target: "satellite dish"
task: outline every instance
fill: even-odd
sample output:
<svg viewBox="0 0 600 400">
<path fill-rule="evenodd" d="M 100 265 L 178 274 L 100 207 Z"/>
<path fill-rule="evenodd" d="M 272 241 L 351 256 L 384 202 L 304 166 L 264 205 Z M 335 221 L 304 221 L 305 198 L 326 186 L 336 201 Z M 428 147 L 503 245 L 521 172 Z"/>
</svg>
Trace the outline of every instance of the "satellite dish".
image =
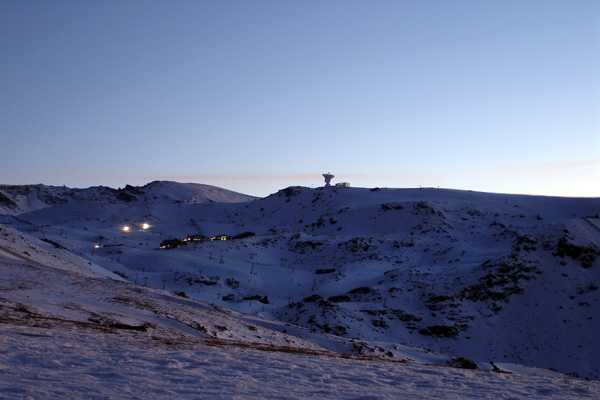
<svg viewBox="0 0 600 400">
<path fill-rule="evenodd" d="M 326 187 L 330 187 L 331 185 L 331 181 L 334 177 L 335 176 L 330 173 L 329 172 L 325 174 L 323 174 L 323 175 L 326 184 L 325 185 Z"/>
</svg>

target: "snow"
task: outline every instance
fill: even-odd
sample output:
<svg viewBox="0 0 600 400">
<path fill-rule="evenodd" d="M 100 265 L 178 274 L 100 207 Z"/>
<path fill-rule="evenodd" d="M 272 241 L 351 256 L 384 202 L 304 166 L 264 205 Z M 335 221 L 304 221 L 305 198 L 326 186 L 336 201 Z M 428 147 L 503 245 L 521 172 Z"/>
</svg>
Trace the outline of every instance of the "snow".
<svg viewBox="0 0 600 400">
<path fill-rule="evenodd" d="M 462 370 L 441 366 L 352 356 L 346 353 L 337 353 L 274 331 L 261 330 L 261 318 L 248 316 L 237 319 L 238 313 L 220 312 L 212 306 L 174 297 L 166 292 L 119 282 L 94 279 L 79 272 L 42 267 L 10 259 L 2 261 L 2 296 L 0 304 L 0 393 L 2 398 L 29 399 L 88 397 L 98 399 L 130 398 L 149 399 L 174 398 L 296 399 L 317 398 L 379 399 L 404 398 L 418 399 L 431 398 L 461 399 L 468 398 L 517 398 L 542 396 L 549 399 L 596 398 L 600 393 L 600 383 L 575 379 L 547 371 L 522 369 L 513 375 L 482 370 Z M 138 326 L 146 324 L 147 332 L 108 326 L 109 321 Z M 210 334 L 192 328 L 194 323 L 204 325 Z M 104 324 L 90 322 L 90 315 L 102 320 Z M 211 332 L 215 326 L 227 326 L 224 331 Z M 228 339 L 215 339 L 219 334 L 228 332 Z M 518 367 L 499 365 L 504 370 Z M 255 337 L 249 338 L 243 331 L 251 332 Z M 336 340 L 324 337 L 323 342 Z"/>
<path fill-rule="evenodd" d="M 577 199 L 493 194 L 447 190 L 334 188 L 326 189 L 289 188 L 264 199 L 240 201 L 239 194 L 215 189 L 225 202 L 209 201 L 205 187 L 167 182 L 154 182 L 141 188 L 109 189 L 90 188 L 98 197 L 63 195 L 73 189 L 45 187 L 44 202 L 28 192 L 34 210 L 3 216 L 0 221 L 0 397 L 17 398 L 81 397 L 93 392 L 99 398 L 478 398 L 599 398 L 598 382 L 581 380 L 545 368 L 597 379 L 600 353 L 598 318 L 600 233 L 597 215 L 600 211 L 600 199 Z M 257 235 L 246 239 L 198 243 L 167 251 L 156 249 L 162 240 L 194 234 L 233 235 L 250 231 Z M 475 360 L 478 370 L 450 368 L 447 363 L 457 356 Z M 7 195 L 29 191 L 15 187 L 1 190 Z M 64 199 L 49 205 L 48 192 Z M 125 234 L 120 228 L 126 223 L 135 228 Z M 147 231 L 139 228 L 144 221 L 151 226 Z"/>
<path fill-rule="evenodd" d="M 5 185 L 0 185 L 0 213 L 11 216 L 77 201 L 114 203 L 118 201 L 127 203 L 133 201 L 148 204 L 158 204 L 175 201 L 179 204 L 192 204 L 210 202 L 232 203 L 237 202 L 246 202 L 256 199 L 255 197 L 239 193 L 213 186 L 193 183 L 182 183 L 167 181 L 154 181 L 142 187 L 135 187 L 128 185 L 124 188 L 114 189 L 102 186 L 79 189 L 41 185 L 25 185 L 21 186 Z"/>
<path fill-rule="evenodd" d="M 0 388 L 2 397 L 17 399 L 35 398 L 156 399 L 178 398 L 235 399 L 375 399 L 504 399 L 527 398 L 564 399 L 597 398 L 600 394 L 599 384 L 575 379 L 498 373 L 419 365 L 269 351 L 232 346 L 214 346 L 186 341 L 174 343 L 150 339 L 135 333 L 98 335 L 83 329 L 26 327 L 0 325 L 1 334 L 0 365 Z"/>
</svg>

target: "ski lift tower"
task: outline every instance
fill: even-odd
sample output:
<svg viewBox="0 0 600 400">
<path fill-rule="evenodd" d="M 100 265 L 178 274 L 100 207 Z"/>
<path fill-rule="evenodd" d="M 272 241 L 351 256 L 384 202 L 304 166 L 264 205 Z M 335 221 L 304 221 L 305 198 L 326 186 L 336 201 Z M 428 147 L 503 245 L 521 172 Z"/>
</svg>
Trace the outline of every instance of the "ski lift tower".
<svg viewBox="0 0 600 400">
<path fill-rule="evenodd" d="M 331 185 L 331 181 L 334 177 L 335 176 L 330 173 L 329 172 L 325 174 L 323 174 L 323 176 L 325 180 L 325 187 L 330 187 Z"/>
</svg>

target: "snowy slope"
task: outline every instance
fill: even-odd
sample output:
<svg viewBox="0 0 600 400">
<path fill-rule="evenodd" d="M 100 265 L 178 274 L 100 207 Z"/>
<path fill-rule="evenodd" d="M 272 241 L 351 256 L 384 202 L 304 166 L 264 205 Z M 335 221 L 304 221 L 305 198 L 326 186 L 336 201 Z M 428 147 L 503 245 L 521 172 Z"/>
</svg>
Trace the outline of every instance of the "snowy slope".
<svg viewBox="0 0 600 400">
<path fill-rule="evenodd" d="M 213 203 L 171 200 L 168 187 L 145 196 L 153 201 L 73 201 L 18 215 L 19 220 L 5 218 L 5 224 L 40 238 L 51 240 L 93 263 L 126 277 L 130 282 L 185 293 L 189 297 L 265 318 L 364 342 L 400 358 L 412 358 L 402 348 L 403 344 L 477 361 L 481 365 L 488 362 L 526 364 L 592 378 L 599 378 L 598 320 L 600 232 L 600 199 L 584 199 L 494 194 L 449 190 L 423 189 L 299 188 L 291 187 L 263 199 L 239 203 Z M 171 250 L 156 250 L 164 239 L 186 237 L 191 234 L 235 236 L 249 231 L 255 235 L 236 240 L 196 242 Z"/>
<path fill-rule="evenodd" d="M 297 326 L 283 324 L 175 295 L 166 291 L 125 282 L 61 249 L 4 226 L 0 232 L 0 398 L 20 399 L 81 398 L 230 398 L 247 399 L 366 398 L 389 399 L 397 398 L 426 399 L 503 398 L 542 397 L 552 399 L 596 398 L 600 395 L 600 384 L 573 378 L 549 371 L 514 365 L 481 365 L 479 369 L 449 368 L 449 357 L 400 346 L 395 357 L 390 357 L 363 343 L 310 331 Z M 360 354 L 355 343 L 364 346 L 368 354 Z"/>
<path fill-rule="evenodd" d="M 0 215 L 15 215 L 57 205 L 70 203 L 74 201 L 82 201 L 125 204 L 133 202 L 139 206 L 163 202 L 192 204 L 208 202 L 222 202 L 229 203 L 250 201 L 257 198 L 213 186 L 193 183 L 181 183 L 166 181 L 155 181 L 141 187 L 127 186 L 123 188 L 115 189 L 101 186 L 82 189 L 41 185 L 0 185 Z"/>
</svg>

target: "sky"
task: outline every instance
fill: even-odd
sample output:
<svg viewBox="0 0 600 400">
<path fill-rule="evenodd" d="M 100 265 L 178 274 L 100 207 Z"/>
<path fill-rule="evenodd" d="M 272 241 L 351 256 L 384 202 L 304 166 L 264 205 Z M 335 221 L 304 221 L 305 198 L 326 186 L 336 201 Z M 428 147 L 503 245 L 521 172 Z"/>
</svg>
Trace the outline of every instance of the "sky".
<svg viewBox="0 0 600 400">
<path fill-rule="evenodd" d="M 326 171 L 335 175 L 332 183 L 347 182 L 356 187 L 436 187 L 504 193 L 600 197 L 600 2 L 596 0 L 377 0 L 131 1 L 29 1 L 2 0 L 0 12 L 0 184 L 42 184 L 76 187 L 142 185 L 155 180 L 204 183 L 262 197 L 289 186 L 323 186 Z"/>
</svg>

